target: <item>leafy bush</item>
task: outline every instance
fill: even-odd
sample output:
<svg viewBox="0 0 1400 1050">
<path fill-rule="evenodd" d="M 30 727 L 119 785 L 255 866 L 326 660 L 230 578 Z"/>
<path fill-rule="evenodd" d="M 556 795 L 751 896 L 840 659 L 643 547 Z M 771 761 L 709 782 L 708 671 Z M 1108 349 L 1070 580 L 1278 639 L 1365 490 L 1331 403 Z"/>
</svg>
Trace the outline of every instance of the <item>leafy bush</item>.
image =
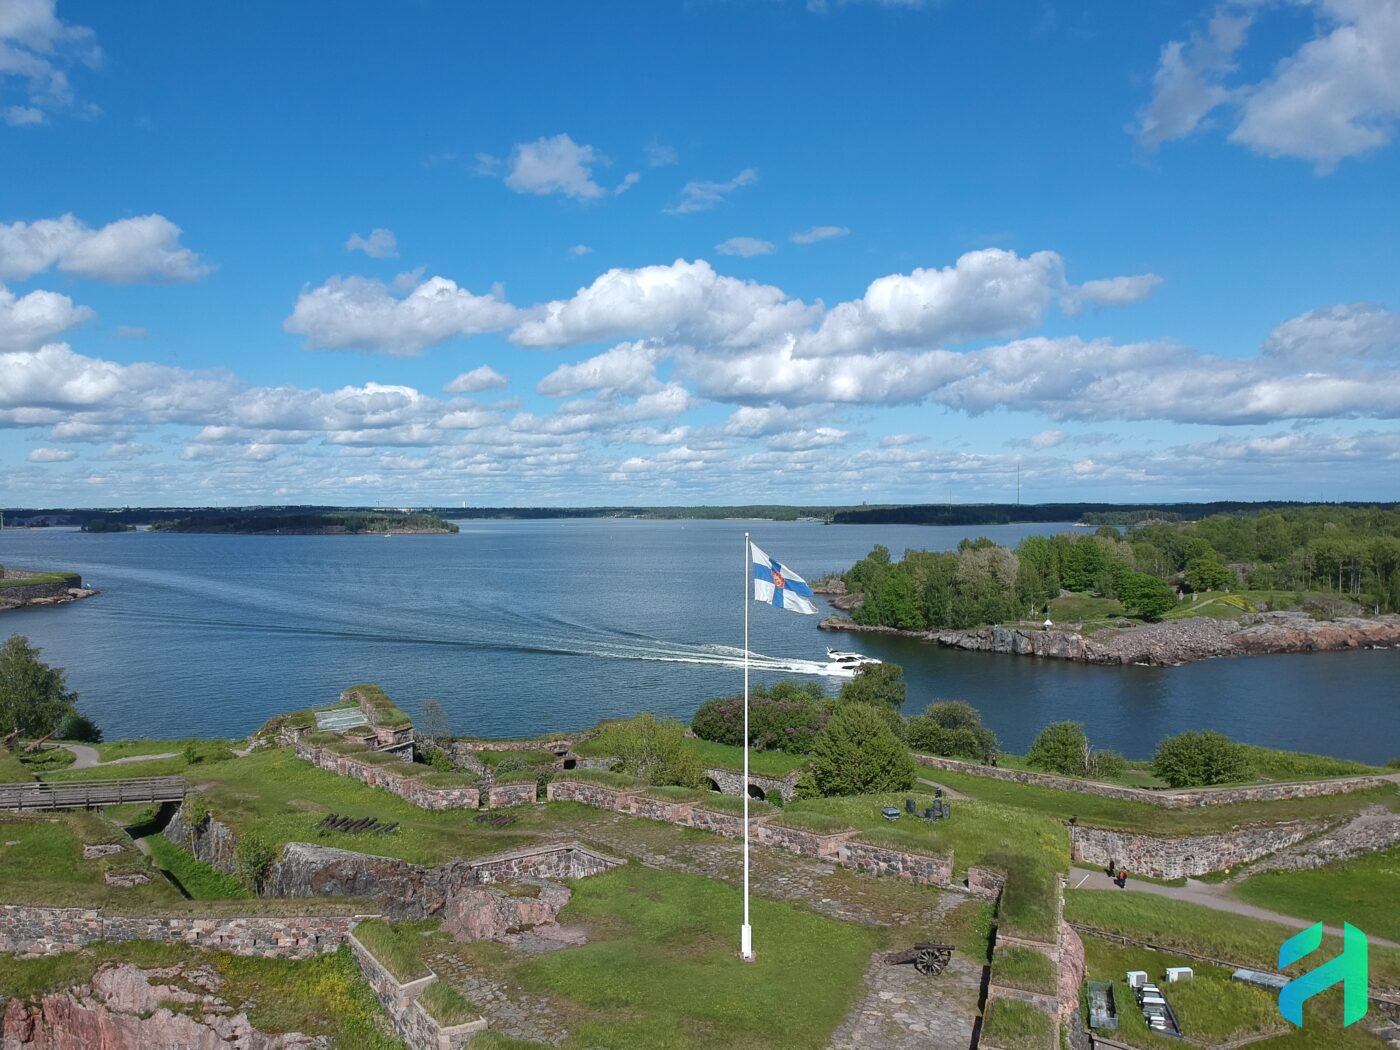
<svg viewBox="0 0 1400 1050">
<path fill-rule="evenodd" d="M 268 842 L 255 832 L 245 831 L 239 839 L 235 851 L 235 860 L 239 878 L 255 893 L 260 893 L 272 865 L 280 853 L 280 849 Z"/>
<path fill-rule="evenodd" d="M 617 769 L 645 783 L 658 785 L 671 784 L 690 787 L 700 787 L 704 776 L 699 760 L 685 745 L 685 729 L 679 722 L 668 720 L 662 721 L 647 713 L 616 724 L 611 731 L 615 738 L 618 761 Z"/>
<path fill-rule="evenodd" d="M 1109 751 L 1096 751 L 1091 747 L 1082 723 L 1065 721 L 1050 724 L 1037 736 L 1026 755 L 1027 763 L 1034 768 L 1071 777 L 1108 777 L 1120 775 L 1125 771 L 1127 763 L 1119 754 Z"/>
<path fill-rule="evenodd" d="M 69 716 L 63 724 L 58 735 L 62 739 L 78 742 L 93 744 L 102 742 L 103 734 L 101 728 L 87 716 L 75 712 Z"/>
<path fill-rule="evenodd" d="M 829 706 L 819 685 L 797 685 L 787 682 L 780 682 L 768 689 L 751 692 L 749 708 L 749 744 L 761 750 L 781 750 L 794 753 L 807 753 L 829 716 Z M 696 737 L 733 746 L 743 745 L 743 702 L 740 696 L 713 699 L 702 704 L 692 720 L 691 727 Z"/>
<path fill-rule="evenodd" d="M 870 704 L 848 703 L 839 706 L 815 741 L 813 748 L 812 776 L 822 795 L 853 795 L 902 790 L 912 787 L 916 774 L 915 764 L 907 748 L 890 728 L 884 712 Z"/>
<path fill-rule="evenodd" d="M 1152 773 L 1174 788 L 1204 786 L 1248 780 L 1252 772 L 1245 749 L 1221 733 L 1210 731 L 1186 731 L 1160 741 L 1152 761 Z"/>
<path fill-rule="evenodd" d="M 0 647 L 0 724 L 6 733 L 17 727 L 22 737 L 31 738 L 43 736 L 59 728 L 74 715 L 78 693 L 66 689 L 64 669 L 51 667 L 38 659 L 40 650 L 30 644 L 26 636 L 15 634 Z"/>
<path fill-rule="evenodd" d="M 843 686 L 840 692 L 840 700 L 847 703 L 862 703 L 876 706 L 885 705 L 897 711 L 901 709 L 907 697 L 907 688 L 900 665 L 892 663 L 864 664 L 858 668 L 855 676 Z"/>
<path fill-rule="evenodd" d="M 998 742 L 995 733 L 989 728 L 982 725 L 980 713 L 970 705 L 957 701 L 936 701 L 928 706 L 923 713 L 908 720 L 907 737 L 909 745 L 917 751 L 938 756 L 963 758 L 975 761 L 985 761 L 998 752 Z"/>
</svg>

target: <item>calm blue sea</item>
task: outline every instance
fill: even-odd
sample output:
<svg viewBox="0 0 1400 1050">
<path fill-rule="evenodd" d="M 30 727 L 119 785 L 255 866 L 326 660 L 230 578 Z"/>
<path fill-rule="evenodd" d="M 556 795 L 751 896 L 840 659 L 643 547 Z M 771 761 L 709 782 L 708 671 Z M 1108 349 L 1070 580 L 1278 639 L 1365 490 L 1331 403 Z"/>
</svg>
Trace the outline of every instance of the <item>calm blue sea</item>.
<svg viewBox="0 0 1400 1050">
<path fill-rule="evenodd" d="M 848 566 L 872 547 L 949 549 L 967 534 L 1013 546 L 1024 535 L 1062 530 L 1056 525 L 949 528 L 723 521 L 585 520 L 463 523 L 456 537 L 254 537 L 139 533 L 92 535 L 60 529 L 0 532 L 0 564 L 77 570 L 103 593 L 87 602 L 0 614 L 0 634 L 26 633 L 67 676 L 108 736 L 245 735 L 274 713 L 332 701 L 351 682 L 375 680 L 412 713 L 426 696 L 440 699 L 461 735 L 513 735 L 578 728 L 645 709 L 686 719 L 706 697 L 737 692 L 741 684 L 743 533 L 808 578 Z M 1167 669 L 1098 667 L 945 650 L 897 638 L 826 634 L 810 618 L 753 605 L 752 650 L 765 656 L 755 680 L 814 670 L 828 644 L 862 650 L 905 666 L 912 714 L 936 697 L 976 704 L 1009 749 L 1022 750 L 1044 723 L 1066 718 L 1084 721 L 1095 744 L 1145 758 L 1159 737 L 1186 728 L 1216 728 L 1244 741 L 1374 761 L 1400 756 L 1400 651 L 1238 658 Z"/>
</svg>

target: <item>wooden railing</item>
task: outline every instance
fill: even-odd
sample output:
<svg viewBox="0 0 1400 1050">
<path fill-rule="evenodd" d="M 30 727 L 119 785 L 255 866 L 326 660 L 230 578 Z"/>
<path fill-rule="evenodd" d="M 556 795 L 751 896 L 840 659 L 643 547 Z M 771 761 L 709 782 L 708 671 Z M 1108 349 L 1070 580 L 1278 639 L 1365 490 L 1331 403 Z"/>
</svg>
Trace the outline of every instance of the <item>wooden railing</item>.
<svg viewBox="0 0 1400 1050">
<path fill-rule="evenodd" d="M 0 809 L 19 810 L 72 808 L 85 808 L 126 803 L 157 803 L 181 801 L 190 788 L 189 781 L 182 777 L 149 777 L 124 779 L 0 785 Z"/>
</svg>

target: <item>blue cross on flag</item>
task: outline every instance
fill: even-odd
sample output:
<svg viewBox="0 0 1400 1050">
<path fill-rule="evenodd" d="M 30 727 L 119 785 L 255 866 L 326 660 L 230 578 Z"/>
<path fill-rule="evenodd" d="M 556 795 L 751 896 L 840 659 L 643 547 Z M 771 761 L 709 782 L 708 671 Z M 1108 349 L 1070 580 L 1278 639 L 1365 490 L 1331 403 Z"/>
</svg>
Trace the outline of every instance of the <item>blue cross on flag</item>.
<svg viewBox="0 0 1400 1050">
<path fill-rule="evenodd" d="M 815 614 L 819 611 L 810 599 L 814 592 L 803 578 L 784 565 L 771 558 L 754 544 L 750 543 L 754 600 L 770 604 L 776 607 L 804 614 Z"/>
</svg>

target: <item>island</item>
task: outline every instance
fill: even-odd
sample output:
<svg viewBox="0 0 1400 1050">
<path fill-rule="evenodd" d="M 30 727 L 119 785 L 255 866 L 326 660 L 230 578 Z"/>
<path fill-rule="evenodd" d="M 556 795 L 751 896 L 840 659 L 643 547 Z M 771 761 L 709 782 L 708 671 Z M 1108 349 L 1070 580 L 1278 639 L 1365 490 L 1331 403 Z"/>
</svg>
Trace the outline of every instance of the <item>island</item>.
<svg viewBox="0 0 1400 1050">
<path fill-rule="evenodd" d="M 235 514 L 204 514 L 153 523 L 149 530 L 157 532 L 192 533 L 220 533 L 258 535 L 354 535 L 373 534 L 396 535 L 452 535 L 459 531 L 456 525 L 434 514 L 405 511 L 335 511 L 323 513 L 292 513 L 245 510 Z"/>
<path fill-rule="evenodd" d="M 82 578 L 78 573 L 0 567 L 0 612 L 30 606 L 56 605 L 93 596 L 97 591 L 83 586 Z"/>
<path fill-rule="evenodd" d="M 1110 664 L 1172 665 L 1218 656 L 1400 646 L 1400 510 L 1326 505 L 1208 516 L 1195 521 L 1144 520 L 1126 527 L 1104 523 L 1094 531 L 1027 537 L 1012 551 L 986 539 L 964 540 L 954 552 L 907 551 L 898 562 L 880 545 L 847 572 L 820 582 L 818 590 L 835 596 L 832 605 L 851 616 L 831 616 L 820 624 L 823 629 L 896 633 L 956 648 Z"/>
</svg>

